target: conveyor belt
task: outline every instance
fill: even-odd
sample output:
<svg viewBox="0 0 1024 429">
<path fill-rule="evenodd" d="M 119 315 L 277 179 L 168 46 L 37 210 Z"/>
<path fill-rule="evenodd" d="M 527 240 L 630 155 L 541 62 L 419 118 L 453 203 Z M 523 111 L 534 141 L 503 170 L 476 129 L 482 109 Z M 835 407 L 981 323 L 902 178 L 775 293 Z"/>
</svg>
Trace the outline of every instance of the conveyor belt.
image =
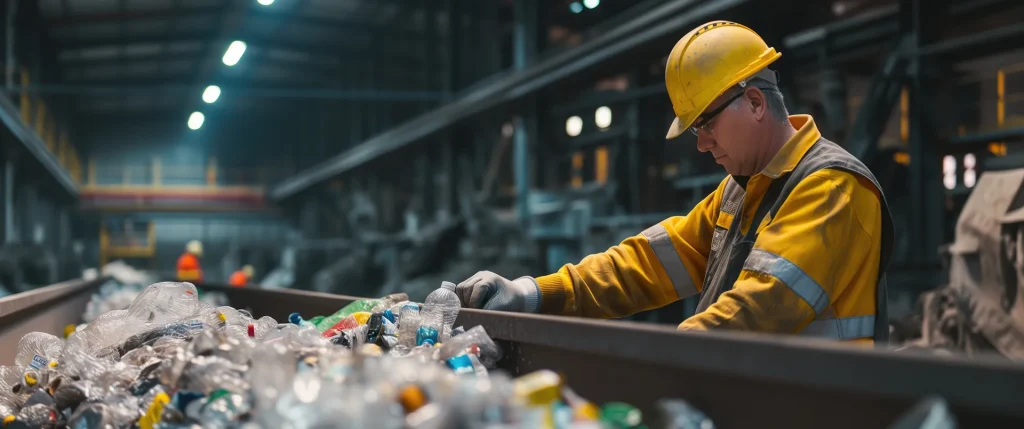
<svg viewBox="0 0 1024 429">
<path fill-rule="evenodd" d="M 712 417 L 720 428 L 780 427 L 793 428 L 884 428 L 915 402 L 931 393 L 943 396 L 951 403 L 962 427 L 1024 427 L 1024 366 L 993 358 L 974 360 L 883 351 L 799 338 L 737 333 L 686 334 L 667 327 L 628 322 L 463 310 L 456 323 L 468 327 L 482 325 L 506 350 L 499 366 L 515 375 L 546 367 L 563 373 L 577 392 L 597 402 L 617 400 L 632 403 L 648 413 L 658 398 L 683 397 Z M 268 315 L 282 321 L 294 310 L 307 316 L 330 313 L 357 298 L 292 290 L 271 290 L 202 286 L 226 294 L 232 306 L 249 309 L 257 316 Z M 83 292 L 89 287 L 64 284 L 31 292 L 65 293 L 66 299 L 48 298 L 34 314 L 65 318 L 45 326 L 62 327 L 68 315 L 55 309 L 84 309 Z M 3 345 L 15 345 L 23 330 L 3 330 Z M 0 310 L 10 300 L 18 297 L 0 299 Z"/>
<path fill-rule="evenodd" d="M 1024 427 L 1024 367 L 997 358 L 976 360 L 883 351 L 802 338 L 734 333 L 687 334 L 668 327 L 630 322 L 463 310 L 456 323 L 468 328 L 480 324 L 503 345 L 507 355 L 498 365 L 515 375 L 545 368 L 560 371 L 579 393 L 597 402 L 617 400 L 633 403 L 648 413 L 658 398 L 682 397 L 709 414 L 719 427 L 856 428 L 885 427 L 918 400 L 930 394 L 940 394 L 950 402 L 963 427 Z M 291 311 L 300 311 L 305 316 L 330 313 L 357 298 L 291 290 L 224 289 L 232 305 L 251 308 L 254 313 L 284 320 Z"/>
</svg>

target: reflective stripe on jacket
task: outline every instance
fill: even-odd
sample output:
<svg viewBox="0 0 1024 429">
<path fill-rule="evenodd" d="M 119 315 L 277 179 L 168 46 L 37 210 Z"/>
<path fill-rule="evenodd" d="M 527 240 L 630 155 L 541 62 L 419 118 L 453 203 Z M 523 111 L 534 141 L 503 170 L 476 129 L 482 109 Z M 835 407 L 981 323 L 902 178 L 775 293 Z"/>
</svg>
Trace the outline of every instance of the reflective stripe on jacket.
<svg viewBox="0 0 1024 429">
<path fill-rule="evenodd" d="M 757 217 L 763 198 L 770 207 L 776 200 L 766 196 L 775 181 L 791 173 L 821 137 L 811 117 L 797 114 L 789 119 L 798 131 L 762 172 L 745 180 L 727 177 L 714 193 L 705 198 L 688 215 L 670 218 L 602 253 L 585 257 L 578 265 L 568 264 L 556 273 L 536 279 L 542 291 L 542 311 L 596 317 L 619 317 L 658 307 L 702 292 L 716 274 L 708 272 L 714 247 L 724 246 L 727 235 L 737 242 L 748 236 L 746 255 L 738 263 L 734 281 L 702 302 L 702 311 L 679 325 L 680 329 L 705 330 L 717 328 L 804 334 L 842 339 L 870 338 L 879 301 L 878 287 L 881 261 L 888 261 L 888 251 L 883 254 L 883 240 L 891 241 L 891 222 L 881 194 L 868 170 L 865 175 L 835 168 L 817 170 L 795 183 L 774 214 Z M 740 198 L 732 198 L 727 192 L 740 192 Z M 762 220 L 749 231 L 756 217 Z"/>
</svg>

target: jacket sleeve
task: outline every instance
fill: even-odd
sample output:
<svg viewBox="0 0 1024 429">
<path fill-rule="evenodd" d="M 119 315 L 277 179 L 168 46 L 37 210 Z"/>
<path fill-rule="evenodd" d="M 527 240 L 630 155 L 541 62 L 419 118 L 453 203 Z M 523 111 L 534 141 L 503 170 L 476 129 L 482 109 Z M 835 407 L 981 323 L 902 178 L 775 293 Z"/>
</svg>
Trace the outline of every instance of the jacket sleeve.
<svg viewBox="0 0 1024 429">
<path fill-rule="evenodd" d="M 577 264 L 567 264 L 556 273 L 536 278 L 541 293 L 541 312 L 601 318 L 621 317 L 645 310 L 659 307 L 697 293 L 701 289 L 715 223 L 725 180 L 718 190 L 705 198 L 688 215 L 669 218 L 643 232 L 626 240 L 602 253 L 590 255 Z"/>
<path fill-rule="evenodd" d="M 678 328 L 685 330 L 708 330 L 718 328 L 785 333 L 797 333 L 820 315 L 831 310 L 836 298 L 845 294 L 861 294 L 865 291 L 846 290 L 849 285 L 865 283 L 856 281 L 860 275 L 877 276 L 877 269 L 872 273 L 861 273 L 869 257 L 877 258 L 881 232 L 881 205 L 875 189 L 849 173 L 832 170 L 822 170 L 809 176 L 798 184 L 776 214 L 761 230 L 736 283 L 705 311 L 686 320 Z M 864 313 L 874 314 L 873 299 L 865 301 Z"/>
</svg>

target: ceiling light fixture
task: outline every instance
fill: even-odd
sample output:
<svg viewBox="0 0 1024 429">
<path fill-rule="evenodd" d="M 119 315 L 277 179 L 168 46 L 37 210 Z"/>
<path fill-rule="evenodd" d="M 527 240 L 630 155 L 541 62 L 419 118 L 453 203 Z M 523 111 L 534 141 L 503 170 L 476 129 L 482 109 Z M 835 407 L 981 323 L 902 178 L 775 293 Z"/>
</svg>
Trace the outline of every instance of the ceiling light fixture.
<svg viewBox="0 0 1024 429">
<path fill-rule="evenodd" d="M 233 41 L 227 49 L 222 59 L 224 64 L 228 66 L 234 66 L 239 62 L 246 49 L 246 44 L 241 41 Z"/>
<path fill-rule="evenodd" d="M 191 114 L 188 120 L 188 127 L 193 130 L 198 130 L 203 124 L 205 120 L 205 117 L 203 113 L 196 111 Z"/>
<path fill-rule="evenodd" d="M 209 85 L 204 91 L 202 95 L 203 101 L 209 104 L 216 102 L 219 97 L 221 93 L 219 86 L 213 85 Z"/>
</svg>

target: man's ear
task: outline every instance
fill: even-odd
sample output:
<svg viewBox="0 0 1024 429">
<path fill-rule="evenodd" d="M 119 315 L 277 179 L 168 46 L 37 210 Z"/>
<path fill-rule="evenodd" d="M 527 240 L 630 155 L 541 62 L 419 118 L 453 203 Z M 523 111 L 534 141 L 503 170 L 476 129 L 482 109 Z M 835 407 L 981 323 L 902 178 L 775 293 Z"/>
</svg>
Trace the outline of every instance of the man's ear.
<svg viewBox="0 0 1024 429">
<path fill-rule="evenodd" d="M 768 114 L 767 103 L 764 93 L 759 89 L 755 87 L 750 87 L 745 92 L 746 107 L 749 108 L 755 119 L 759 121 L 765 117 Z"/>
</svg>

